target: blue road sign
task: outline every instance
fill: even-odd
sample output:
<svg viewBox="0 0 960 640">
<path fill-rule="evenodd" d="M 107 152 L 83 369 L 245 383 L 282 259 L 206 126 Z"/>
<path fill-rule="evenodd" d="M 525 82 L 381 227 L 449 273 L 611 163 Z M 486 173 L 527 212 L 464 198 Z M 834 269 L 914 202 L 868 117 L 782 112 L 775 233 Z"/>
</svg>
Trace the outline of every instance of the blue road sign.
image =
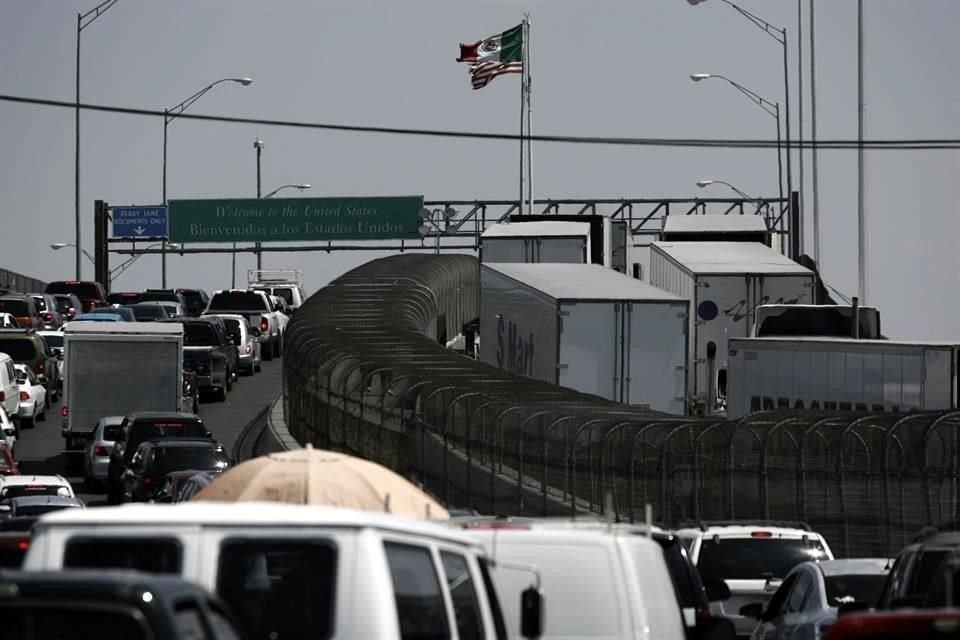
<svg viewBox="0 0 960 640">
<path fill-rule="evenodd" d="M 166 207 L 152 206 L 154 207 L 111 207 L 112 229 L 112 238 L 166 237 L 168 232 Z"/>
</svg>

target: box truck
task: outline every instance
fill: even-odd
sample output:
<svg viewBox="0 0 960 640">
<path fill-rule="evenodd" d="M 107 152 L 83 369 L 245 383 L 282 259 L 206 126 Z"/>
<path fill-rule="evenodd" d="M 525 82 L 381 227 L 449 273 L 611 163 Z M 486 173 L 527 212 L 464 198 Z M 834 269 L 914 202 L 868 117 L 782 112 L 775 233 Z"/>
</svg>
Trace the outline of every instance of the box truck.
<svg viewBox="0 0 960 640">
<path fill-rule="evenodd" d="M 179 323 L 143 322 L 74 322 L 67 324 L 64 336 L 64 381 L 62 415 L 62 435 L 65 441 L 65 454 L 80 454 L 91 436 L 98 420 L 104 416 L 123 415 L 137 411 L 182 411 L 183 326 Z"/>
<path fill-rule="evenodd" d="M 585 222 L 536 221 L 517 223 L 502 223 L 491 226 L 481 234 L 480 258 L 482 263 L 589 263 L 591 253 L 589 224 Z"/>
<path fill-rule="evenodd" d="M 796 337 L 792 338 L 730 338 L 729 346 L 727 417 L 733 419 L 761 410 L 784 409 L 844 411 L 903 412 L 914 410 L 942 410 L 958 408 L 958 356 L 960 345 L 952 343 L 906 342 L 883 340 L 858 340 L 842 338 Z"/>
<path fill-rule="evenodd" d="M 658 411 L 683 414 L 686 392 L 687 330 L 689 304 L 685 299 L 599 265 L 499 263 L 481 265 L 480 335 L 480 359 L 502 369 L 627 404 L 645 404 Z"/>
<path fill-rule="evenodd" d="M 651 284 L 691 301 L 687 369 L 688 411 L 695 415 L 711 414 L 721 410 L 726 387 L 727 339 L 733 337 L 748 337 L 753 329 L 757 307 L 768 304 L 814 303 L 815 273 L 758 242 L 658 242 L 651 243 L 649 280 Z"/>
<path fill-rule="evenodd" d="M 757 308 L 753 331 L 749 337 L 797 336 L 872 339 L 884 339 L 881 332 L 880 315 L 876 308 L 850 305 L 797 305 L 763 305 Z M 859 332 L 854 331 L 855 323 L 853 319 L 855 315 L 859 318 Z"/>
</svg>

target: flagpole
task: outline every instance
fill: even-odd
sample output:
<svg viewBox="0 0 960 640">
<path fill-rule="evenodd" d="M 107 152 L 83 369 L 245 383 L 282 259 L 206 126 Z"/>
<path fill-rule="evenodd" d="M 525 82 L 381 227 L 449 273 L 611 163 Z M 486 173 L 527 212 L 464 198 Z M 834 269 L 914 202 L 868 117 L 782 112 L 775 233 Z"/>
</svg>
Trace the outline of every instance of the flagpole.
<svg viewBox="0 0 960 640">
<path fill-rule="evenodd" d="M 524 183 L 524 138 L 526 111 L 526 100 L 527 96 L 525 83 L 526 73 L 524 69 L 521 75 L 521 97 L 520 120 L 520 165 L 519 188 L 519 214 L 524 216 L 524 200 L 525 196 Z M 521 64 L 523 61 L 524 53 L 521 50 Z M 521 47 L 525 48 L 525 42 L 523 42 Z M 523 37 L 523 28 L 521 31 L 521 37 Z"/>
<path fill-rule="evenodd" d="M 527 121 L 526 125 L 527 145 L 527 179 L 528 201 L 528 212 L 533 215 L 533 190 L 532 167 L 532 86 L 530 64 L 530 43 L 529 39 L 530 31 L 530 25 L 529 14 L 525 14 L 524 23 L 523 54 L 523 69 L 526 79 Z"/>
</svg>

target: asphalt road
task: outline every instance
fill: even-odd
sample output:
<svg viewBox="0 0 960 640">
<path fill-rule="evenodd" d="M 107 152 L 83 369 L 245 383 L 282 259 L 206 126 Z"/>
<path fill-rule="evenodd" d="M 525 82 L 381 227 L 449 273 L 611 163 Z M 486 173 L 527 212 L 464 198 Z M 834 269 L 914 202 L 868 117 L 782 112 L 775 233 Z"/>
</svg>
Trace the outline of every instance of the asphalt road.
<svg viewBox="0 0 960 640">
<path fill-rule="evenodd" d="M 217 402 L 209 398 L 201 398 L 200 415 L 214 436 L 230 451 L 244 428 L 257 413 L 274 400 L 281 390 L 282 359 L 277 358 L 269 362 L 262 362 L 262 371 L 251 376 L 241 376 L 225 402 Z M 104 493 L 91 493 L 81 477 L 67 475 L 62 453 L 64 441 L 60 434 L 60 399 L 47 410 L 47 419 L 36 423 L 35 428 L 21 428 L 21 436 L 16 445 L 18 463 L 23 474 L 64 474 L 71 482 L 77 495 L 90 506 L 106 505 Z"/>
</svg>

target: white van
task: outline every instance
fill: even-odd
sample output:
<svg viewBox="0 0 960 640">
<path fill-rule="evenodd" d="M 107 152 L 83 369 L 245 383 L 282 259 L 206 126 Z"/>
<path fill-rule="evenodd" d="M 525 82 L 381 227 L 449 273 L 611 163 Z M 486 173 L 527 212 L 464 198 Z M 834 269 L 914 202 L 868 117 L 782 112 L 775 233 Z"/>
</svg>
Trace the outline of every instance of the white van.
<svg viewBox="0 0 960 640">
<path fill-rule="evenodd" d="M 179 575 L 218 593 L 237 615 L 249 638 L 284 637 L 397 640 L 411 637 L 489 640 L 506 640 L 506 630 L 482 548 L 462 533 L 444 525 L 365 511 L 275 503 L 186 502 L 173 505 L 139 504 L 83 510 L 65 510 L 45 515 L 34 525 L 30 547 L 22 565 L 25 570 L 56 570 L 76 568 L 126 568 Z"/>
<path fill-rule="evenodd" d="M 19 394 L 19 388 L 16 378 L 16 373 L 13 359 L 7 353 L 0 353 L 0 405 L 6 412 L 9 417 L 19 429 L 19 419 L 18 415 L 20 399 Z"/>
<path fill-rule="evenodd" d="M 547 610 L 542 637 L 557 640 L 617 639 L 628 640 L 664 640 L 685 638 L 685 627 L 672 582 L 660 545 L 641 533 L 638 527 L 571 522 L 559 519 L 478 520 L 472 523 L 468 517 L 462 524 L 467 535 L 483 545 L 490 557 L 495 583 L 503 605 L 511 638 L 521 637 L 514 621 L 519 620 L 520 593 L 527 585 L 530 578 L 517 568 L 524 564 L 537 572 Z"/>
</svg>

